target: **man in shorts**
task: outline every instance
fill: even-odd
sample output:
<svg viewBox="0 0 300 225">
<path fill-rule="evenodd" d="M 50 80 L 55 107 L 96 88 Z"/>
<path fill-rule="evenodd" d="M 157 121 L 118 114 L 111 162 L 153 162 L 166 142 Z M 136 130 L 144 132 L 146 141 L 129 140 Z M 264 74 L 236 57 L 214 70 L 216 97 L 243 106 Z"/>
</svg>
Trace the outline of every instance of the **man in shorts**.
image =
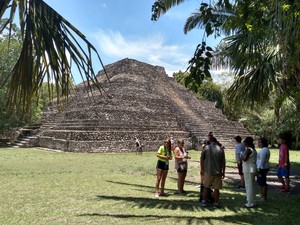
<svg viewBox="0 0 300 225">
<path fill-rule="evenodd" d="M 204 187 L 203 200 L 201 203 L 201 207 L 206 207 L 206 203 L 208 199 L 209 189 L 212 187 L 214 191 L 213 193 L 214 201 L 214 208 L 218 208 L 219 206 L 219 196 L 220 192 L 219 191 L 222 187 L 222 179 L 224 179 L 225 175 L 225 155 L 224 151 L 217 143 L 216 139 L 212 136 L 210 140 L 210 144 L 206 146 L 201 158 L 202 161 L 203 159 L 204 167 Z"/>
<path fill-rule="evenodd" d="M 280 146 L 279 151 L 279 159 L 278 163 L 277 174 L 278 178 L 282 185 L 280 188 L 280 192 L 289 192 L 290 190 L 290 177 L 289 179 L 290 173 L 290 168 L 289 149 L 289 139 L 288 135 L 284 134 L 281 134 L 279 138 L 279 142 Z"/>
<path fill-rule="evenodd" d="M 242 159 L 245 149 L 245 147 L 242 142 L 242 138 L 239 136 L 237 136 L 234 138 L 236 142 L 236 151 L 235 149 L 236 160 L 238 171 L 239 176 L 240 174 L 240 185 L 237 187 L 240 189 L 245 189 L 245 184 L 243 172 L 242 165 Z"/>
</svg>

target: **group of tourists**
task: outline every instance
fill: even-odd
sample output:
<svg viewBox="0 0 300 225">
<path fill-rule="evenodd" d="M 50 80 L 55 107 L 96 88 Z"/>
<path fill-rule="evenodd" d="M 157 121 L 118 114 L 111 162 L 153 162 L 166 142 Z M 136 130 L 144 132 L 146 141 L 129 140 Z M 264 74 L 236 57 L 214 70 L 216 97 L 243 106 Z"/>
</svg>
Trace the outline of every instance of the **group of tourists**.
<svg viewBox="0 0 300 225">
<path fill-rule="evenodd" d="M 245 188 L 246 192 L 247 200 L 245 207 L 250 208 L 255 206 L 255 190 L 254 192 L 255 176 L 260 189 L 260 195 L 262 202 L 267 200 L 268 187 L 267 180 L 267 175 L 270 169 L 270 163 L 269 165 L 270 156 L 270 152 L 268 146 L 268 141 L 266 138 L 262 137 L 257 140 L 257 145 L 260 149 L 259 153 L 256 151 L 253 138 L 251 137 L 246 137 L 243 142 L 240 136 L 235 136 L 236 144 L 236 160 L 237 164 L 238 172 L 240 176 L 240 184 L 237 188 Z M 279 148 L 279 158 L 277 168 L 277 176 L 282 185 L 280 188 L 280 192 L 284 192 L 285 193 L 290 191 L 290 181 L 289 177 L 290 173 L 289 146 L 288 139 L 286 135 L 280 135 L 279 140 L 280 147 Z"/>
<path fill-rule="evenodd" d="M 270 156 L 270 152 L 268 148 L 268 141 L 264 138 L 258 138 L 258 147 L 263 148 L 257 153 L 255 148 L 254 141 L 252 137 L 246 137 L 242 144 L 241 141 L 242 137 L 238 136 L 235 139 L 237 143 L 236 146 L 236 157 L 238 170 L 240 177 L 241 175 L 241 180 L 240 184 L 238 188 L 246 188 L 246 196 L 247 202 L 245 205 L 246 208 L 251 208 L 255 206 L 255 193 L 254 188 L 255 182 L 255 178 L 257 175 L 257 182 L 261 188 L 261 198 L 264 202 L 267 198 L 267 192 L 268 188 L 266 180 L 266 176 L 270 168 L 269 162 Z"/>
<path fill-rule="evenodd" d="M 268 140 L 262 137 L 257 140 L 257 145 L 260 149 L 258 152 L 256 151 L 253 137 L 246 137 L 243 141 L 240 136 L 235 136 L 236 146 L 235 153 L 238 172 L 240 179 L 238 188 L 246 190 L 246 203 L 244 207 L 249 208 L 255 207 L 255 190 L 254 192 L 255 178 L 260 188 L 260 196 L 262 201 L 266 201 L 268 192 L 267 175 L 270 169 L 270 152 L 268 146 Z M 218 142 L 210 131 L 207 141 L 203 142 L 200 160 L 200 188 L 201 186 L 200 196 L 201 206 L 206 207 L 208 203 L 212 203 L 214 208 L 219 208 L 219 197 L 222 186 L 222 180 L 225 176 L 226 161 L 225 158 L 224 146 Z M 178 189 L 177 194 L 185 194 L 184 184 L 187 173 L 189 155 L 184 146 L 184 139 L 179 139 L 176 146 L 172 138 L 167 138 L 157 152 L 157 176 L 155 190 L 155 197 L 166 196 L 165 189 L 165 183 L 169 168 L 169 162 L 174 156 L 175 160 L 175 169 L 178 175 L 177 187 Z M 282 185 L 279 190 L 282 192 L 289 192 L 290 188 L 289 171 L 290 171 L 289 148 L 287 138 L 282 134 L 279 139 L 279 158 L 277 170 L 277 176 Z"/>
<path fill-rule="evenodd" d="M 202 151 L 201 158 L 201 179 L 205 188 L 203 190 L 203 199 L 202 206 L 209 200 L 210 193 L 211 186 L 214 190 L 213 198 L 214 200 L 214 207 L 219 207 L 219 190 L 222 186 L 222 180 L 225 176 L 225 157 L 224 148 L 210 132 L 207 140 L 203 144 L 204 151 Z M 184 147 L 184 139 L 179 139 L 176 147 L 172 138 L 164 140 L 164 145 L 160 146 L 159 150 L 157 152 L 157 157 L 158 157 L 156 169 L 157 169 L 157 177 L 155 191 L 155 197 L 166 196 L 165 189 L 165 181 L 168 173 L 169 167 L 169 162 L 174 156 L 175 160 L 175 169 L 178 175 L 177 187 L 178 189 L 177 194 L 185 194 L 184 188 L 184 184 L 187 172 L 188 164 L 188 159 L 191 159 L 188 153 Z"/>
</svg>

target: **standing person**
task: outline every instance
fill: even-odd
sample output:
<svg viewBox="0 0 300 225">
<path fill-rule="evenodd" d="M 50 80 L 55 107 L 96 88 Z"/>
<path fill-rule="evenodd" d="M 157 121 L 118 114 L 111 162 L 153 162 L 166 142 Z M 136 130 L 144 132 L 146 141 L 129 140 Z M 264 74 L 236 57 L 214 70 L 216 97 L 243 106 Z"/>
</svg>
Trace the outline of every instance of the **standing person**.
<svg viewBox="0 0 300 225">
<path fill-rule="evenodd" d="M 255 206 L 255 200 L 254 202 L 255 194 L 254 189 L 255 175 L 257 171 L 256 161 L 257 159 L 257 152 L 256 152 L 252 137 L 246 137 L 244 141 L 243 141 L 245 148 L 245 150 L 243 158 L 243 171 L 245 183 L 246 192 L 247 198 L 247 202 L 245 205 L 246 208 L 251 208 Z"/>
<path fill-rule="evenodd" d="M 290 181 L 289 177 L 290 173 L 290 166 L 289 151 L 288 140 L 286 135 L 281 134 L 279 137 L 279 142 L 280 146 L 279 151 L 279 158 L 277 171 L 277 175 L 279 180 L 282 184 L 281 188 L 280 186 L 280 191 L 283 192 L 289 192 L 290 188 Z"/>
<path fill-rule="evenodd" d="M 203 147 L 201 152 L 200 159 L 200 189 L 199 200 L 200 202 L 205 199 L 203 198 L 204 192 L 204 174 L 204 155 L 205 147 Z M 210 188 L 208 190 L 208 194 L 206 194 L 206 203 L 213 203 L 213 197 L 212 195 L 213 191 L 210 186 Z"/>
<path fill-rule="evenodd" d="M 213 137 L 213 133 L 210 131 L 208 134 L 206 141 L 205 139 L 202 145 L 203 150 L 207 145 L 211 144 L 210 143 L 210 141 Z"/>
<path fill-rule="evenodd" d="M 214 137 L 213 132 L 210 131 L 208 134 L 208 139 L 204 141 L 203 145 L 202 143 L 202 148 L 206 148 L 204 147 L 210 144 L 210 140 L 213 138 L 215 138 L 215 143 L 220 146 L 221 149 L 225 149 L 225 145 L 224 147 L 219 141 L 216 141 L 218 140 Z"/>
<path fill-rule="evenodd" d="M 136 144 L 136 154 L 142 154 L 142 146 L 138 138 L 134 138 L 137 140 L 135 140 Z"/>
<path fill-rule="evenodd" d="M 203 199 L 201 203 L 201 207 L 206 207 L 206 204 L 208 200 L 209 190 L 212 187 L 214 190 L 213 194 L 214 200 L 214 208 L 218 208 L 219 206 L 219 199 L 220 191 L 219 191 L 222 187 L 222 179 L 224 179 L 225 175 L 225 154 L 223 149 L 216 143 L 216 139 L 212 137 L 209 141 L 210 141 L 210 145 L 206 146 L 204 151 L 202 155 L 204 173 L 204 183 L 203 181 L 204 186 Z"/>
<path fill-rule="evenodd" d="M 261 189 L 261 199 L 264 201 L 268 200 L 267 199 L 267 193 L 268 189 L 267 180 L 267 174 L 270 168 L 269 162 L 270 156 L 270 152 L 268 146 L 268 141 L 266 138 L 262 137 L 258 139 L 258 147 L 262 149 L 257 153 L 257 168 L 258 170 L 257 181 Z"/>
<path fill-rule="evenodd" d="M 203 197 L 204 185 L 203 187 L 204 173 L 204 163 L 202 159 L 204 150 L 206 149 L 204 148 L 210 144 L 210 141 L 213 137 L 214 139 L 213 133 L 210 131 L 208 134 L 207 139 L 203 141 L 203 143 L 201 145 L 200 162 L 200 184 L 196 186 L 200 188 L 200 201 L 202 201 Z"/>
<path fill-rule="evenodd" d="M 157 169 L 157 177 L 155 191 L 155 197 L 166 196 L 165 191 L 164 193 L 165 185 L 165 181 L 168 173 L 169 167 L 169 160 L 173 159 L 172 158 L 171 143 L 170 139 L 166 139 L 164 142 L 164 145 L 160 146 L 160 147 L 157 152 L 157 159 L 158 157 L 156 169 Z M 161 186 L 161 190 L 159 193 L 159 186 Z"/>
<path fill-rule="evenodd" d="M 203 165 L 203 161 L 201 162 L 202 155 L 205 148 L 207 146 L 210 144 L 210 140 L 214 138 L 215 138 L 215 143 L 220 146 L 221 149 L 225 149 L 225 147 L 219 142 L 217 140 L 213 135 L 212 131 L 211 130 L 208 134 L 206 141 L 205 139 L 201 146 L 202 147 L 200 157 L 200 181 L 200 185 L 196 185 L 198 186 L 196 187 L 203 188 L 203 180 L 204 174 L 203 169 L 201 169 L 202 168 L 204 164 Z"/>
<path fill-rule="evenodd" d="M 220 148 L 224 150 L 225 148 L 225 146 L 224 146 L 218 141 L 217 140 L 214 136 L 211 130 L 208 134 L 208 136 L 206 140 L 202 143 L 201 147 L 202 147 L 200 155 L 200 184 L 196 186 L 200 188 L 203 190 L 203 182 L 204 174 L 203 169 L 202 169 L 204 164 L 202 160 L 201 162 L 202 155 L 205 148 L 207 146 L 210 144 L 210 140 L 214 138 L 215 142 L 219 147 L 220 145 Z M 202 197 L 200 193 L 200 199 Z M 199 192 L 202 193 L 204 192 L 202 191 Z"/>
<path fill-rule="evenodd" d="M 191 158 L 191 157 L 188 156 L 188 152 L 185 150 L 184 145 L 184 141 L 183 139 L 179 139 L 178 141 L 178 145 L 175 149 L 174 151 L 175 159 L 175 168 L 177 171 L 178 177 L 178 181 L 177 185 L 178 189 L 178 194 L 182 194 L 186 193 L 184 190 L 184 185 L 185 179 L 187 174 L 188 164 L 187 160 Z"/>
<path fill-rule="evenodd" d="M 237 136 L 234 138 L 236 142 L 236 151 L 235 149 L 236 160 L 238 171 L 239 176 L 240 174 L 240 186 L 239 184 L 238 188 L 245 188 L 245 185 L 243 172 L 242 165 L 242 161 L 241 157 L 243 156 L 245 150 L 245 146 L 241 143 L 242 139 L 240 136 Z"/>
</svg>

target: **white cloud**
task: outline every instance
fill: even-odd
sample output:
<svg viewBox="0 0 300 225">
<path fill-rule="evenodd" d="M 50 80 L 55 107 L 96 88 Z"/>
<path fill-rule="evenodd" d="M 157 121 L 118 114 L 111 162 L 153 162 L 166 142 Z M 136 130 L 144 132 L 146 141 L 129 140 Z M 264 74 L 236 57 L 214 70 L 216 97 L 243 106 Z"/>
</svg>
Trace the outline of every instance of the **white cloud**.
<svg viewBox="0 0 300 225">
<path fill-rule="evenodd" d="M 163 66 L 168 74 L 171 75 L 179 70 L 183 70 L 187 67 L 187 63 L 191 56 L 191 53 L 186 49 L 189 49 L 188 46 L 173 45 L 167 44 L 165 39 L 163 35 L 155 34 L 157 35 L 138 37 L 125 37 L 119 32 L 99 30 L 95 35 L 102 57 L 104 53 L 108 57 L 114 61 L 108 63 L 111 63 L 124 58 L 131 58 L 154 65 Z"/>
</svg>

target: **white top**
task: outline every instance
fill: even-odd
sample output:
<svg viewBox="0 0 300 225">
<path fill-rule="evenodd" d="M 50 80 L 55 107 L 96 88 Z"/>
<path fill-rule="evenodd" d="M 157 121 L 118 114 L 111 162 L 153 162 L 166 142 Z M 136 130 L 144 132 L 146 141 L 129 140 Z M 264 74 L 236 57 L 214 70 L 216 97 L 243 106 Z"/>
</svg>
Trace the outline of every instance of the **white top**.
<svg viewBox="0 0 300 225">
<path fill-rule="evenodd" d="M 176 158 L 176 155 L 175 158 L 175 169 L 177 170 L 179 167 L 179 163 L 181 162 L 185 162 L 187 165 L 187 159 L 185 158 L 184 157 L 186 157 L 187 156 L 187 152 L 186 152 L 185 148 L 182 148 L 182 152 L 179 147 L 176 147 L 177 150 L 178 148 L 180 156 L 183 158 L 181 159 Z"/>
<path fill-rule="evenodd" d="M 270 157 L 270 153 L 269 148 L 265 147 L 263 147 L 257 154 L 257 168 L 260 169 L 268 169 L 270 168 L 269 161 Z"/>
<path fill-rule="evenodd" d="M 256 150 L 249 147 L 249 149 L 253 152 L 249 155 L 249 159 L 248 157 L 247 161 L 243 161 L 243 165 L 242 163 L 243 168 L 243 172 L 254 173 L 258 172 L 257 171 L 256 161 L 257 159 L 257 154 Z"/>
</svg>

